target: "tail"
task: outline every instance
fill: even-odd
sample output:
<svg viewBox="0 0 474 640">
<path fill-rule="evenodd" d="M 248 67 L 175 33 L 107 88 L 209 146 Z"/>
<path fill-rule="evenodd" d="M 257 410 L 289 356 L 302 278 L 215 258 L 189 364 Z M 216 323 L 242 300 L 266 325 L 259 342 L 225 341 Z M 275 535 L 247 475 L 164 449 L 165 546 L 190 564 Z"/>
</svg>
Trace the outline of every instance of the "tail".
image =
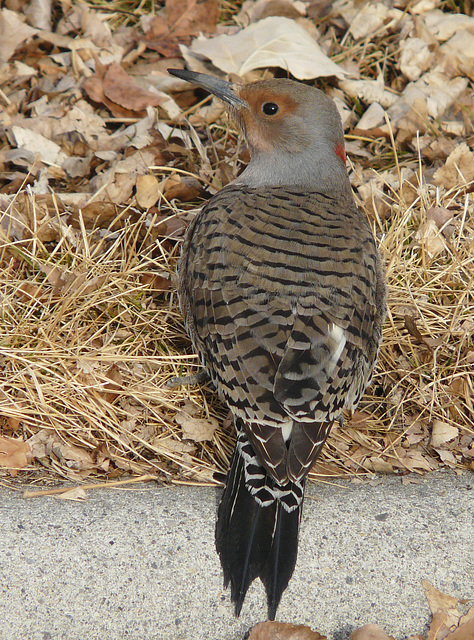
<svg viewBox="0 0 474 640">
<path fill-rule="evenodd" d="M 237 446 L 233 455 L 225 489 L 219 508 L 216 529 L 216 545 L 223 569 L 225 586 L 231 585 L 231 598 L 235 605 L 235 614 L 239 616 L 248 588 L 255 578 L 260 577 L 266 589 L 269 619 L 274 620 L 281 597 L 293 573 L 297 559 L 298 535 L 303 493 L 303 486 L 290 483 L 282 487 L 273 480 L 262 467 L 249 464 Z M 259 477 L 259 489 L 254 490 L 254 480 Z M 252 488 L 253 496 L 248 487 L 249 483 Z"/>
</svg>

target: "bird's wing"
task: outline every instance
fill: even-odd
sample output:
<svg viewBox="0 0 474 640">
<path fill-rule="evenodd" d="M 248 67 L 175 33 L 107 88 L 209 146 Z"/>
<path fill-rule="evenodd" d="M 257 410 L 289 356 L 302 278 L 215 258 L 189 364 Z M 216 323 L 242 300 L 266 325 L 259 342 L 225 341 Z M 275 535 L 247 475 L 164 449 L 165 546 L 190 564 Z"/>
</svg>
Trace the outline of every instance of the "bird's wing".
<svg viewBox="0 0 474 640">
<path fill-rule="evenodd" d="M 360 397 L 370 372 L 371 341 L 376 312 L 375 294 L 377 273 L 375 245 L 368 225 L 350 203 L 338 203 L 320 194 L 298 194 L 282 188 L 267 189 L 264 196 L 254 189 L 234 193 L 231 187 L 220 192 L 202 212 L 189 231 L 181 269 L 181 302 L 191 335 L 218 389 L 235 415 L 242 419 L 254 448 L 273 477 L 286 479 L 290 468 L 292 480 L 307 472 L 318 453 L 335 417 L 339 416 L 344 405 L 351 406 Z M 287 431 L 291 436 L 290 450 L 285 440 Z"/>
</svg>

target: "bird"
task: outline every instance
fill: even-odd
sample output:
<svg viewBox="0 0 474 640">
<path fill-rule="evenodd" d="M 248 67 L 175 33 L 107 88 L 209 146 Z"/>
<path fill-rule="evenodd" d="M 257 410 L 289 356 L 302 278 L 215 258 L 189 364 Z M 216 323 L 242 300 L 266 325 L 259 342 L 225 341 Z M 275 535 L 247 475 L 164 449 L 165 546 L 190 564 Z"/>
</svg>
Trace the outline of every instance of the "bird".
<svg viewBox="0 0 474 640">
<path fill-rule="evenodd" d="M 341 118 L 333 100 L 316 87 L 290 79 L 267 79 L 241 84 L 189 70 L 169 69 L 170 74 L 204 89 L 221 100 L 242 131 L 250 152 L 250 161 L 241 174 L 210 198 L 189 225 L 184 239 L 178 267 L 178 296 L 187 332 L 203 366 L 204 378 L 210 379 L 234 417 L 236 443 L 217 516 L 215 541 L 223 572 L 225 588 L 230 585 L 235 615 L 239 616 L 250 584 L 259 577 L 265 587 L 268 619 L 274 620 L 283 593 L 288 586 L 296 565 L 305 480 L 318 457 L 334 422 L 343 420 L 343 410 L 353 413 L 372 377 L 378 355 L 386 309 L 386 291 L 383 264 L 368 220 L 356 205 L 348 175 Z"/>
</svg>

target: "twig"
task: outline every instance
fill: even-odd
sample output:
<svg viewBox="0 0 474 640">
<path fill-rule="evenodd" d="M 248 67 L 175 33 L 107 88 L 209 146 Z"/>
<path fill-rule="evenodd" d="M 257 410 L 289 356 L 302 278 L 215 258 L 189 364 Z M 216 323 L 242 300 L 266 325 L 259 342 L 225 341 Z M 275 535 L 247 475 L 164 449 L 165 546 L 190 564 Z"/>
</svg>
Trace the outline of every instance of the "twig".
<svg viewBox="0 0 474 640">
<path fill-rule="evenodd" d="M 143 475 L 136 478 L 120 481 L 116 481 L 104 483 L 99 483 L 66 487 L 51 489 L 36 491 L 31 491 L 27 490 L 23 493 L 23 497 L 26 498 L 60 494 L 78 488 L 85 490 L 96 489 L 107 489 L 119 486 L 142 482 L 146 482 L 157 479 L 157 476 L 151 475 Z"/>
</svg>

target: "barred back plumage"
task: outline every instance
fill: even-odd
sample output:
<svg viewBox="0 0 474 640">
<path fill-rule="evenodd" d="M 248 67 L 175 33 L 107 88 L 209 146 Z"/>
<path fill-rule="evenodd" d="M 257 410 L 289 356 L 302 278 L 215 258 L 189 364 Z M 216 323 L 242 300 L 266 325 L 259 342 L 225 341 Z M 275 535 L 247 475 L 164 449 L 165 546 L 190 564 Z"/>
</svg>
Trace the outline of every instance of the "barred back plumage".
<svg viewBox="0 0 474 640">
<path fill-rule="evenodd" d="M 212 381 L 235 417 L 237 443 L 219 512 L 215 541 L 223 565 L 225 583 L 229 584 L 238 615 L 250 583 L 259 576 L 267 591 L 269 618 L 274 619 L 280 598 L 292 575 L 296 561 L 298 531 L 305 479 L 323 447 L 334 420 L 341 418 L 343 409 L 354 410 L 372 375 L 377 356 L 385 310 L 385 292 L 379 256 L 369 224 L 353 202 L 345 169 L 334 173 L 335 190 L 324 178 L 325 167 L 315 161 L 317 179 L 302 181 L 291 175 L 283 185 L 274 177 L 266 179 L 252 162 L 240 178 L 213 197 L 191 223 L 185 238 L 179 268 L 179 297 L 189 335 Z M 231 98 L 221 93 L 228 88 L 235 100 L 260 83 L 239 90 L 225 84 L 216 90 L 203 75 L 180 72 L 182 76 L 209 88 L 229 102 Z M 279 94 L 293 96 L 292 81 L 273 81 L 271 98 L 276 104 Z M 245 119 L 246 134 L 249 126 L 253 98 L 249 98 L 236 114 Z M 315 101 L 330 109 L 325 95 L 309 87 L 303 87 L 317 93 Z M 280 175 L 274 161 L 268 176 Z M 343 159 L 336 145 L 334 153 L 343 168 Z M 258 145 L 252 156 L 262 157 Z M 254 136 L 254 144 L 266 146 Z"/>
</svg>

